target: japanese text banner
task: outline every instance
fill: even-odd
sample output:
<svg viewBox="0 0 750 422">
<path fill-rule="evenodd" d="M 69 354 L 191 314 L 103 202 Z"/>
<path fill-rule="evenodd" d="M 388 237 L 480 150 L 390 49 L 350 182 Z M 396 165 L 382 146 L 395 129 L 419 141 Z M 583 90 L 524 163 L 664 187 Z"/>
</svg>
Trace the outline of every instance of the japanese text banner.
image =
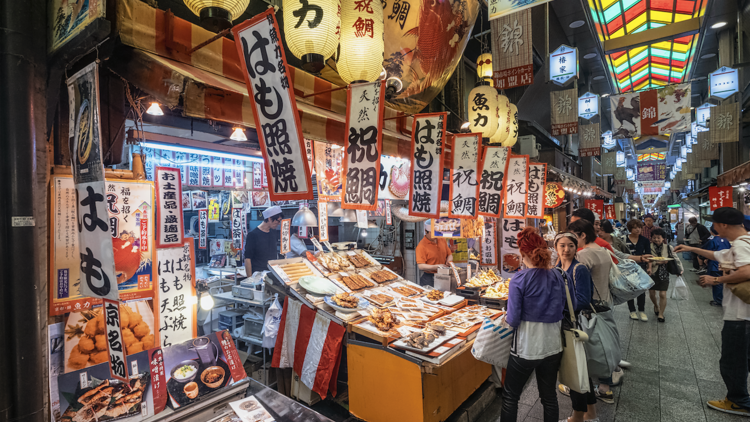
<svg viewBox="0 0 750 422">
<path fill-rule="evenodd" d="M 581 125 L 579 137 L 580 141 L 579 154 L 582 157 L 597 156 L 601 155 L 601 140 L 600 123 L 592 123 L 585 125 Z"/>
<path fill-rule="evenodd" d="M 290 252 L 291 227 L 291 219 L 283 219 L 280 226 L 280 254 L 284 255 Z"/>
<path fill-rule="evenodd" d="M 531 163 L 529 165 L 527 207 L 527 218 L 544 218 L 544 198 L 547 164 Z"/>
<path fill-rule="evenodd" d="M 452 156 L 450 173 L 449 216 L 459 218 L 474 218 L 477 214 L 477 200 L 479 196 L 479 184 L 477 179 L 479 160 L 479 147 L 481 140 L 482 133 L 470 133 L 468 134 L 457 134 L 453 136 Z"/>
<path fill-rule="evenodd" d="M 584 203 L 584 207 L 590 210 L 600 219 L 602 219 L 604 215 L 604 200 L 587 199 Z"/>
<path fill-rule="evenodd" d="M 183 244 L 183 231 L 182 190 L 180 182 L 180 170 L 176 168 L 162 167 L 156 167 L 155 186 L 156 190 L 157 218 L 156 224 L 157 230 L 157 247 L 161 248 L 177 246 Z"/>
<path fill-rule="evenodd" d="M 486 147 L 482 153 L 482 160 L 481 162 L 482 174 L 479 180 L 479 206 L 477 209 L 478 213 L 487 217 L 499 217 L 502 215 L 503 197 L 503 179 L 508 169 L 508 155 L 510 155 L 510 149 L 505 147 Z"/>
<path fill-rule="evenodd" d="M 409 203 L 409 215 L 431 218 L 439 218 L 443 175 L 443 155 L 444 129 L 447 113 L 443 113 L 421 114 L 414 116 L 412 131 L 411 166 L 412 171 L 411 184 L 411 193 Z"/>
<path fill-rule="evenodd" d="M 481 253 L 481 266 L 493 266 L 497 265 L 497 220 L 493 218 L 485 219 L 485 225 L 484 236 L 482 240 Z"/>
<path fill-rule="evenodd" d="M 721 187 L 711 186 L 713 187 L 709 187 L 709 192 L 710 210 L 713 211 L 723 207 L 733 207 L 733 189 L 731 186 Z"/>
<path fill-rule="evenodd" d="M 296 102 L 288 72 L 286 59 L 273 7 L 247 21 L 234 27 L 232 31 L 237 47 L 250 97 L 266 171 L 270 175 L 269 188 L 271 201 L 288 200 L 313 199 L 310 169 L 307 161 L 305 143 L 302 134 Z"/>
<path fill-rule="evenodd" d="M 108 346 L 110 374 L 113 378 L 126 382 L 128 381 L 128 374 L 126 360 L 125 345 L 120 324 L 120 302 L 107 299 L 103 299 L 103 314 L 105 321 L 107 346 Z"/>
<path fill-rule="evenodd" d="M 156 261 L 153 277 L 156 282 L 155 291 L 155 308 L 157 308 L 157 323 L 159 327 L 159 343 L 162 347 L 166 347 L 195 338 L 197 334 L 197 299 L 194 285 L 195 273 L 195 256 L 193 248 L 194 242 L 193 238 L 185 238 L 182 244 L 176 247 L 164 248 L 156 248 Z"/>
<path fill-rule="evenodd" d="M 519 219 L 502 219 L 502 228 L 498 230 L 501 240 L 500 254 L 501 258 L 501 273 L 503 278 L 510 278 L 521 269 L 522 259 L 518 246 L 518 235 L 525 227 L 525 220 Z"/>
<path fill-rule="evenodd" d="M 551 120 L 552 135 L 555 136 L 578 133 L 578 96 L 576 88 L 566 90 L 550 92 L 551 114 L 550 112 Z"/>
<path fill-rule="evenodd" d="M 379 174 L 380 170 L 380 159 L 382 151 L 382 134 L 384 95 L 385 91 L 384 87 L 385 81 L 380 80 L 374 83 L 353 84 L 349 86 L 347 97 L 346 131 L 347 135 L 345 154 L 342 202 L 342 208 L 374 211 L 377 207 Z"/>
<path fill-rule="evenodd" d="M 504 216 L 507 218 L 525 218 L 527 213 L 526 205 L 528 189 L 528 155 L 515 156 L 511 155 L 508 161 L 508 166 L 507 175 L 505 178 L 505 207 Z"/>
<path fill-rule="evenodd" d="M 531 10 L 528 9 L 504 16 L 490 22 L 491 38 L 499 42 L 492 42 L 492 62 L 494 86 L 498 89 L 505 89 L 532 84 L 534 78 L 532 40 L 532 27 Z"/>
<path fill-rule="evenodd" d="M 606 204 L 608 205 L 604 205 L 604 209 L 605 219 L 609 220 L 613 220 L 616 219 L 615 207 L 614 204 Z"/>
</svg>

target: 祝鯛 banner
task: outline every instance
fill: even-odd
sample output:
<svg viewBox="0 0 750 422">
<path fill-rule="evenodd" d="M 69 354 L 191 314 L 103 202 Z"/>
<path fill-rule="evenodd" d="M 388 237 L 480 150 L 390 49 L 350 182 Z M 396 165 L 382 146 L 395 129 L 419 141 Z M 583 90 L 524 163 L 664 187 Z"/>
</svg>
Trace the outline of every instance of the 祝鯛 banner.
<svg viewBox="0 0 750 422">
<path fill-rule="evenodd" d="M 527 207 L 527 218 L 544 218 L 544 188 L 546 180 L 547 164 L 535 163 L 530 163 L 528 170 L 528 184 Z"/>
<path fill-rule="evenodd" d="M 579 149 L 579 155 L 582 157 L 597 156 L 601 155 L 601 135 L 599 122 L 585 125 L 581 125 L 579 133 L 580 144 Z"/>
<path fill-rule="evenodd" d="M 380 80 L 374 83 L 353 84 L 349 86 L 347 97 L 347 104 L 345 154 L 343 179 L 342 209 L 376 210 L 379 185 L 380 161 L 382 150 L 382 135 L 384 96 L 384 80 Z"/>
<path fill-rule="evenodd" d="M 180 182 L 180 170 L 176 168 L 162 167 L 157 167 L 155 175 L 156 206 L 157 236 L 157 247 L 161 248 L 165 248 L 182 245 L 183 241 L 183 227 L 182 196 L 182 190 Z"/>
<path fill-rule="evenodd" d="M 576 87 L 570 89 L 550 92 L 551 116 L 552 135 L 555 136 L 578 133 L 578 96 Z"/>
<path fill-rule="evenodd" d="M 193 238 L 184 238 L 182 244 L 176 247 L 156 248 L 156 262 L 153 277 L 156 282 L 154 305 L 157 317 L 155 325 L 159 327 L 158 337 L 161 347 L 166 347 L 195 338 L 197 334 L 197 300 L 194 282 L 195 278 L 195 256 L 193 248 L 194 242 Z"/>
<path fill-rule="evenodd" d="M 482 266 L 493 266 L 497 265 L 497 220 L 494 218 L 485 218 L 485 222 L 484 237 L 482 238 L 481 253 L 480 261 Z"/>
<path fill-rule="evenodd" d="M 507 173 L 508 158 L 510 153 L 510 149 L 505 147 L 484 147 L 483 152 L 482 159 L 480 163 L 481 169 L 478 211 L 479 215 L 491 217 L 501 217 L 503 211 L 502 206 L 502 200 L 504 193 L 504 177 Z"/>
<path fill-rule="evenodd" d="M 506 218 L 525 218 L 527 214 L 527 210 L 526 206 L 528 189 L 528 155 L 523 155 L 517 156 L 511 155 L 508 161 L 507 174 L 505 178 L 505 208 L 504 215 Z"/>
<path fill-rule="evenodd" d="M 443 160 L 444 149 L 443 145 L 445 133 L 444 126 L 446 121 L 447 113 L 420 114 L 415 115 L 413 120 L 411 156 L 411 193 L 409 201 L 409 214 L 414 216 L 432 218 L 439 218 L 444 165 Z"/>
<path fill-rule="evenodd" d="M 713 186 L 709 188 L 709 192 L 710 210 L 713 211 L 723 207 L 733 207 L 733 188 L 730 186 L 721 187 Z"/>
<path fill-rule="evenodd" d="M 615 208 L 614 204 L 606 204 L 608 205 L 604 205 L 604 209 L 605 219 L 610 220 L 615 220 L 616 218 Z"/>
<path fill-rule="evenodd" d="M 232 29 L 252 105 L 254 119 L 259 130 L 257 131 L 267 173 L 270 177 L 269 192 L 271 201 L 313 199 L 313 193 L 310 170 L 307 160 L 305 142 L 303 137 L 291 79 L 288 72 L 284 49 L 273 9 L 268 9 Z"/>
<path fill-rule="evenodd" d="M 590 210 L 600 219 L 604 218 L 604 200 L 589 199 L 584 200 L 584 207 Z"/>
<path fill-rule="evenodd" d="M 474 218 L 477 214 L 477 201 L 479 194 L 479 184 L 477 179 L 479 160 L 479 151 L 481 140 L 481 134 L 477 133 L 457 134 L 453 136 L 452 156 L 450 172 L 449 205 L 449 216 L 457 218 Z"/>
<path fill-rule="evenodd" d="M 534 77 L 532 44 L 531 9 L 525 9 L 518 12 L 503 16 L 490 22 L 492 39 L 497 41 L 492 43 L 492 59 L 494 87 L 498 89 L 506 89 L 533 84 Z"/>
</svg>

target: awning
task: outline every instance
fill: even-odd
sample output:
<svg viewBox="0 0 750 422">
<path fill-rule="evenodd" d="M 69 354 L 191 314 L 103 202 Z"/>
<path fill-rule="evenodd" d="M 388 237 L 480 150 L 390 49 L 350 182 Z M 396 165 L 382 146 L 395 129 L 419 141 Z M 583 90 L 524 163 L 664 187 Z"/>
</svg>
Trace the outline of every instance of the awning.
<svg viewBox="0 0 750 422">
<path fill-rule="evenodd" d="M 750 177 L 750 162 L 745 162 L 747 163 L 742 164 L 719 175 L 717 179 L 717 186 L 721 187 L 724 186 L 730 186 L 747 181 Z"/>
</svg>

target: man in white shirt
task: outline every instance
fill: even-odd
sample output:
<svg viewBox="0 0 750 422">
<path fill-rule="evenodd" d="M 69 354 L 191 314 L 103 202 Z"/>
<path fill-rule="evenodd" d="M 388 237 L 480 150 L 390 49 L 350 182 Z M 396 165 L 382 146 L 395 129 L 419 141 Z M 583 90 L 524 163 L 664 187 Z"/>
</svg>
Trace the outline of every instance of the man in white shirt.
<svg viewBox="0 0 750 422">
<path fill-rule="evenodd" d="M 738 210 L 728 207 L 716 209 L 713 215 L 713 226 L 720 236 L 730 241 L 732 248 L 719 251 L 711 251 L 690 246 L 680 245 L 675 248 L 675 252 L 688 251 L 718 262 L 721 269 L 728 270 L 728 274 L 719 277 L 704 275 L 700 277 L 699 284 L 704 287 L 724 284 L 723 295 L 724 325 L 722 331 L 722 342 L 720 364 L 721 375 L 727 389 L 727 398 L 720 400 L 709 401 L 707 406 L 723 412 L 746 416 L 750 416 L 750 397 L 747 384 L 748 372 L 748 359 L 750 355 L 750 306 L 731 292 L 730 285 L 750 281 L 750 236 L 743 225 L 744 215 Z"/>
</svg>

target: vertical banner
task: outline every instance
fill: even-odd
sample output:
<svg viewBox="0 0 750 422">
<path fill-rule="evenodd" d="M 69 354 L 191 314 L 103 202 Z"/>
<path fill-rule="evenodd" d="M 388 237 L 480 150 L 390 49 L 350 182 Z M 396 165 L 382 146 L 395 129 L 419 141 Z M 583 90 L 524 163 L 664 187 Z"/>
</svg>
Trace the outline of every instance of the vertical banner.
<svg viewBox="0 0 750 422">
<path fill-rule="evenodd" d="M 314 156 L 312 140 L 304 138 L 304 142 L 305 146 L 305 151 L 310 174 L 313 174 L 314 170 Z"/>
<path fill-rule="evenodd" d="M 641 130 L 641 135 L 659 135 L 659 128 L 657 122 L 659 119 L 659 98 L 656 90 L 641 91 L 639 100 L 640 106 Z"/>
<path fill-rule="evenodd" d="M 322 243 L 329 240 L 328 229 L 328 202 L 318 201 L 318 219 L 319 239 Z"/>
<path fill-rule="evenodd" d="M 431 218 L 439 218 L 444 164 L 443 157 L 444 125 L 448 114 L 444 113 L 420 114 L 414 116 L 412 131 L 411 166 L 412 170 L 411 181 L 411 194 L 409 202 L 409 215 Z"/>
<path fill-rule="evenodd" d="M 449 216 L 456 218 L 475 218 L 477 214 L 477 202 L 480 187 L 478 182 L 479 150 L 482 133 L 471 133 L 469 134 L 457 134 L 453 136 L 452 155 L 450 173 L 449 204 Z"/>
<path fill-rule="evenodd" d="M 262 181 L 262 173 L 263 163 L 253 163 L 252 167 L 253 169 L 252 190 L 259 190 L 263 188 Z"/>
<path fill-rule="evenodd" d="M 742 118 L 740 111 L 740 103 L 736 102 L 731 104 L 724 104 L 711 108 L 710 113 L 710 142 L 713 144 L 720 143 L 739 142 L 741 120 Z"/>
<path fill-rule="evenodd" d="M 239 189 L 244 187 L 244 180 L 243 182 L 244 174 L 244 169 L 245 165 L 243 160 L 233 160 L 233 180 L 234 184 L 233 187 Z"/>
<path fill-rule="evenodd" d="M 497 220 L 494 218 L 485 218 L 485 228 L 481 248 L 481 257 L 480 261 L 482 266 L 497 266 L 497 226 L 496 228 Z"/>
<path fill-rule="evenodd" d="M 104 299 L 103 304 L 103 312 L 106 328 L 106 339 L 108 346 L 110 369 L 110 375 L 114 378 L 124 382 L 128 382 L 128 374 L 126 360 L 125 345 L 120 325 L 120 314 L 119 301 L 114 300 Z"/>
<path fill-rule="evenodd" d="M 691 82 L 681 84 L 668 86 L 657 90 L 658 102 L 658 113 L 657 134 L 664 134 L 690 131 L 691 127 L 691 114 L 689 111 L 691 107 Z"/>
<path fill-rule="evenodd" d="M 616 160 L 617 151 L 612 151 L 610 152 L 606 152 L 602 154 L 602 159 L 601 163 L 602 167 L 602 175 L 614 175 L 617 167 Z"/>
<path fill-rule="evenodd" d="M 589 199 L 584 200 L 584 207 L 590 210 L 600 219 L 604 218 L 604 200 Z"/>
<path fill-rule="evenodd" d="M 174 166 L 180 169 L 181 181 L 183 185 L 187 184 L 187 167 L 186 163 L 188 159 L 188 154 L 184 152 L 174 152 Z M 170 166 L 166 165 L 168 167 Z"/>
<path fill-rule="evenodd" d="M 347 97 L 346 131 L 343 190 L 342 199 L 342 208 L 374 211 L 377 207 L 379 174 L 380 170 L 380 159 L 382 151 L 382 136 L 384 93 L 384 79 L 373 83 L 353 84 L 349 86 Z"/>
<path fill-rule="evenodd" d="M 510 155 L 508 162 L 507 176 L 505 178 L 505 208 L 504 215 L 506 218 L 525 218 L 527 211 L 526 207 L 528 188 L 528 155 L 522 155 L 518 156 Z"/>
<path fill-rule="evenodd" d="M 222 159 L 223 175 L 223 187 L 230 188 L 234 187 L 233 176 L 234 175 L 233 170 L 233 159 L 227 158 Z"/>
<path fill-rule="evenodd" d="M 597 156 L 601 155 L 601 140 L 600 123 L 590 123 L 592 124 L 582 125 L 580 129 L 579 140 L 580 140 L 579 151 L 579 155 L 582 157 Z"/>
<path fill-rule="evenodd" d="M 615 169 L 614 177 L 615 185 L 619 187 L 625 186 L 627 183 L 627 175 L 625 167 L 619 167 Z"/>
<path fill-rule="evenodd" d="M 534 77 L 533 62 L 531 9 L 526 9 L 515 13 L 503 16 L 490 22 L 491 33 L 492 43 L 492 62 L 494 86 L 497 89 L 508 89 L 532 84 Z"/>
<path fill-rule="evenodd" d="M 158 281 L 155 290 L 155 300 L 154 304 L 157 311 L 157 320 L 154 325 L 159 326 L 159 338 L 161 347 L 168 347 L 197 337 L 197 299 L 194 285 L 195 275 L 195 257 L 193 247 L 194 242 L 192 238 L 185 238 L 180 246 L 167 248 L 156 248 L 157 264 L 154 268 L 153 278 Z"/>
<path fill-rule="evenodd" d="M 550 92 L 552 136 L 556 136 L 578 133 L 578 96 L 576 87 L 566 90 Z"/>
<path fill-rule="evenodd" d="M 189 154 L 188 159 L 189 160 L 188 171 L 187 184 L 190 186 L 200 186 L 201 184 L 200 180 L 201 178 L 200 155 L 196 154 Z"/>
<path fill-rule="evenodd" d="M 157 248 L 164 248 L 178 246 L 183 243 L 183 232 L 182 191 L 180 183 L 180 170 L 175 168 L 163 167 L 157 167 L 155 184 L 157 211 L 156 223 L 157 233 Z"/>
<path fill-rule="evenodd" d="M 281 221 L 280 230 L 280 254 L 284 255 L 290 252 L 290 247 L 291 225 L 291 219 L 285 219 Z"/>
<path fill-rule="evenodd" d="M 223 169 L 223 159 L 219 157 L 211 157 L 212 165 L 212 187 L 216 187 L 220 188 L 223 187 L 223 181 L 224 183 L 223 174 L 224 174 Z"/>
<path fill-rule="evenodd" d="M 200 187 L 213 187 L 212 165 L 211 167 L 212 162 L 211 157 L 206 155 L 200 155 Z"/>
<path fill-rule="evenodd" d="M 343 147 L 328 143 L 314 141 L 314 156 L 316 176 L 318 187 L 318 199 L 329 202 L 340 202 L 342 194 L 343 153 Z"/>
<path fill-rule="evenodd" d="M 604 212 L 605 216 L 604 218 L 608 220 L 614 220 L 616 219 L 616 215 L 615 208 L 614 204 L 607 204 L 605 205 L 604 206 Z"/>
<path fill-rule="evenodd" d="M 713 211 L 723 207 L 733 207 L 733 188 L 730 186 L 721 187 L 713 186 L 709 188 L 709 192 L 710 210 Z"/>
<path fill-rule="evenodd" d="M 153 148 L 142 148 L 143 161 L 144 165 L 144 170 L 146 175 L 146 179 L 152 181 L 154 180 L 154 169 L 156 165 L 155 160 L 155 152 Z"/>
<path fill-rule="evenodd" d="M 254 118 L 258 129 L 258 136 L 266 170 L 271 179 L 269 187 L 271 201 L 313 199 L 310 169 L 306 161 L 306 150 L 291 80 L 289 76 L 285 54 L 273 9 L 268 9 L 232 29 L 239 56 L 241 60 L 244 77 L 250 95 Z"/>
<path fill-rule="evenodd" d="M 242 219 L 243 209 L 241 206 L 237 208 L 232 208 L 231 230 L 232 234 L 232 240 L 235 248 L 242 250 L 244 246 L 244 238 L 242 226 Z"/>
<path fill-rule="evenodd" d="M 80 252 L 81 294 L 86 297 L 103 298 L 115 300 L 119 299 L 115 270 L 112 240 L 108 218 L 103 164 L 101 154 L 98 67 L 97 63 L 92 63 L 67 80 L 69 100 L 69 145 L 71 153 L 72 169 L 76 192 L 76 203 Z"/>
<path fill-rule="evenodd" d="M 501 217 L 502 213 L 502 200 L 504 192 L 503 184 L 505 174 L 507 174 L 508 158 L 510 149 L 505 147 L 484 147 L 481 163 L 480 191 L 479 195 L 478 214 L 483 216 L 494 217 Z"/>
<path fill-rule="evenodd" d="M 702 167 L 711 167 L 711 160 L 720 160 L 719 149 L 711 143 L 710 136 L 711 136 L 710 132 L 699 132 L 697 135 L 697 144 L 693 150 L 697 150 L 698 156 L 701 163 Z"/>
<path fill-rule="evenodd" d="M 528 171 L 528 181 L 527 214 L 527 218 L 544 218 L 544 198 L 547 164 L 534 163 L 530 163 Z"/>
<path fill-rule="evenodd" d="M 504 218 L 502 222 L 500 255 L 501 261 L 501 273 L 503 278 L 511 278 L 514 274 L 518 272 L 522 264 L 522 260 L 518 246 L 518 234 L 525 228 L 525 224 L 524 220 L 518 219 L 510 219 Z"/>
<path fill-rule="evenodd" d="M 207 209 L 201 209 L 198 211 L 199 217 L 199 249 L 207 249 L 207 240 L 208 236 L 207 231 L 208 217 L 208 213 Z"/>
<path fill-rule="evenodd" d="M 391 204 L 391 200 L 385 200 L 385 204 L 386 222 L 387 225 L 392 225 L 392 221 Z"/>
<path fill-rule="evenodd" d="M 166 386 L 166 379 L 163 354 L 161 348 L 156 348 L 148 350 L 149 358 L 149 367 L 151 376 L 154 410 L 154 414 L 158 414 L 166 408 L 168 397 Z"/>
</svg>

